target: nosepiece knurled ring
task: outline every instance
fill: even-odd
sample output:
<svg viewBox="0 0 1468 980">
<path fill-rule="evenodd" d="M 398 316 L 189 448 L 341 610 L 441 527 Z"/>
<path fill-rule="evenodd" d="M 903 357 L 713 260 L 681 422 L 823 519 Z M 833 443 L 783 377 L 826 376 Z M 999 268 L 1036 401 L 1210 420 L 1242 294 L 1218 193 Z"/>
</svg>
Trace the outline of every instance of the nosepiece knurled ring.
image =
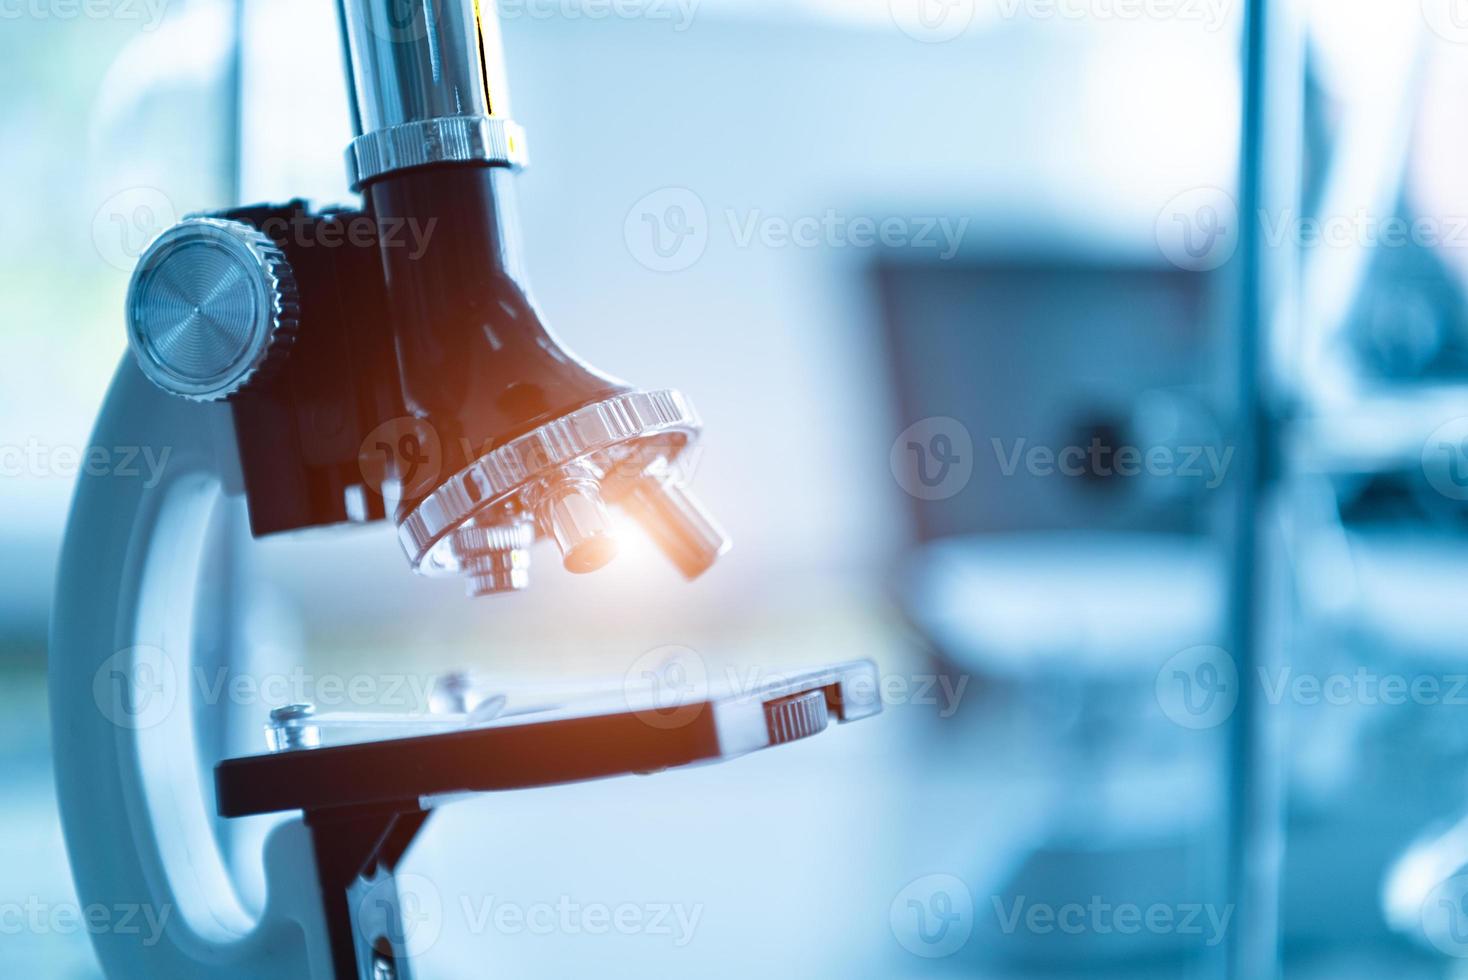
<svg viewBox="0 0 1468 980">
<path fill-rule="evenodd" d="M 678 436 L 679 450 L 694 441 L 703 424 L 688 400 L 675 389 L 625 392 L 584 407 L 545 424 L 478 458 L 423 499 L 401 522 L 398 529 L 399 541 L 414 568 L 431 575 L 456 572 L 450 554 L 441 561 L 438 546 L 474 515 L 535 485 L 539 480 L 580 459 L 613 452 L 661 438 Z"/>
</svg>

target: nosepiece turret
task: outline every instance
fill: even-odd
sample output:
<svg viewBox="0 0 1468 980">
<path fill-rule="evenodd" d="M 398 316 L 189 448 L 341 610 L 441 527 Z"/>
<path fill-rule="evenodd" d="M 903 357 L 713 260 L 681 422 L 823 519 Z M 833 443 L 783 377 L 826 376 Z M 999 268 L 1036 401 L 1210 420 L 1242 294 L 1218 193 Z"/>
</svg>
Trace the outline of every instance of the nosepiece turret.
<svg viewBox="0 0 1468 980">
<path fill-rule="evenodd" d="M 686 578 L 695 579 L 731 546 L 728 539 L 688 490 L 685 461 L 701 430 L 701 422 L 686 398 L 674 390 L 628 391 L 580 408 L 535 428 L 474 460 L 407 511 L 399 527 L 399 538 L 413 566 L 427 575 L 474 574 L 482 567 L 482 555 L 466 544 L 534 534 L 556 543 L 567 571 L 584 574 L 604 567 L 616 556 L 618 545 L 610 510 L 620 507 L 643 528 Z M 507 588 L 482 589 L 470 584 L 476 595 L 523 589 L 523 579 Z"/>
</svg>

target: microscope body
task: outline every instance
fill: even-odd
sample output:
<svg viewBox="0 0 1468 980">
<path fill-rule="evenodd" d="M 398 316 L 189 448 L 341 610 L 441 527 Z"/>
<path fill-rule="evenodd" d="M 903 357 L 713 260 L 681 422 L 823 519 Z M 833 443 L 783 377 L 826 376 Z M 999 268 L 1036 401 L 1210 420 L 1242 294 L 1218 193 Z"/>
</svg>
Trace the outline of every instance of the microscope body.
<svg viewBox="0 0 1468 980">
<path fill-rule="evenodd" d="M 614 556 L 605 507 L 620 500 L 639 513 L 690 576 L 706 568 L 728 544 L 681 490 L 678 458 L 700 432 L 697 416 L 676 391 L 639 391 L 591 369 L 561 347 L 530 300 L 519 260 L 511 181 L 525 161 L 524 136 L 508 117 L 495 12 L 478 0 L 339 0 L 356 131 L 346 164 L 361 207 L 314 212 L 304 201 L 240 207 L 188 218 L 159 235 L 139 260 L 125 310 L 131 354 L 119 368 L 92 439 L 99 445 L 167 446 L 168 466 L 152 484 L 82 475 L 69 519 L 53 613 L 49 667 L 58 798 L 81 902 L 148 910 L 167 927 L 152 946 L 116 933 L 93 937 L 109 978 L 408 978 L 413 971 L 399 949 L 363 947 L 357 935 L 393 889 L 391 869 L 428 811 L 372 802 L 373 773 L 353 769 L 352 797 L 277 824 L 263 847 L 267 898 L 260 909 L 242 899 L 218 840 L 215 814 L 222 798 L 207 749 L 219 706 L 195 703 L 192 669 L 226 642 L 199 596 L 220 509 L 244 506 L 255 537 L 335 524 L 393 520 L 413 571 L 464 577 L 473 596 L 524 589 L 530 545 L 537 536 L 554 539 L 572 571 L 591 571 Z M 394 774 L 413 778 L 442 747 L 402 739 Z M 487 789 L 488 774 L 465 771 L 449 781 Z M 288 790 L 295 777 L 268 769 L 262 785 Z M 375 900 L 348 909 L 352 889 L 374 888 Z"/>
<path fill-rule="evenodd" d="M 509 119 L 495 14 L 483 0 L 338 0 L 357 132 L 346 161 L 361 207 L 314 211 L 303 200 L 236 208 L 189 217 L 161 234 L 141 257 L 127 293 L 129 356 L 119 368 L 92 439 L 96 445 L 169 447 L 166 468 L 155 483 L 82 474 L 67 527 L 52 618 L 49 676 L 58 801 L 81 904 L 147 910 L 167 924 L 155 943 L 112 932 L 92 937 L 111 980 L 411 979 L 393 870 L 437 802 L 451 795 L 655 770 L 723 758 L 817 734 L 831 717 L 848 722 L 880 711 L 870 664 L 844 665 L 698 703 L 682 727 L 655 724 L 631 707 L 333 747 L 283 739 L 278 752 L 216 764 L 207 749 L 218 706 L 194 700 L 193 668 L 224 641 L 199 600 L 217 513 L 242 502 L 256 538 L 334 524 L 392 521 L 412 571 L 464 578 L 473 597 L 523 590 L 534 540 L 553 540 L 570 572 L 593 572 L 616 555 L 607 508 L 624 507 L 690 580 L 709 568 L 729 543 L 686 489 L 688 451 L 702 431 L 697 414 L 677 390 L 635 388 L 586 366 L 559 343 L 532 303 L 520 264 L 511 182 L 526 158 L 523 132 Z M 220 844 L 215 818 L 287 813 L 264 841 L 264 904 L 243 900 Z"/>
</svg>

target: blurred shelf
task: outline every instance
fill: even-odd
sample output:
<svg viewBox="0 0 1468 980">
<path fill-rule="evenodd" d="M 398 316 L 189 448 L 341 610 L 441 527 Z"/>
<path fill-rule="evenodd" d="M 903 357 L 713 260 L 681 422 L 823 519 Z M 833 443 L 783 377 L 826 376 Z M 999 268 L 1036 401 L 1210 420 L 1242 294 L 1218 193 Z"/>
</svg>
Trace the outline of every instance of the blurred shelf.
<svg viewBox="0 0 1468 980">
<path fill-rule="evenodd" d="M 1371 474 L 1422 466 L 1426 445 L 1435 433 L 1456 420 L 1464 420 L 1462 434 L 1468 436 L 1468 383 L 1463 384 L 1383 388 L 1329 413 L 1300 417 L 1292 422 L 1285 438 L 1285 453 L 1299 473 L 1332 475 Z"/>
</svg>

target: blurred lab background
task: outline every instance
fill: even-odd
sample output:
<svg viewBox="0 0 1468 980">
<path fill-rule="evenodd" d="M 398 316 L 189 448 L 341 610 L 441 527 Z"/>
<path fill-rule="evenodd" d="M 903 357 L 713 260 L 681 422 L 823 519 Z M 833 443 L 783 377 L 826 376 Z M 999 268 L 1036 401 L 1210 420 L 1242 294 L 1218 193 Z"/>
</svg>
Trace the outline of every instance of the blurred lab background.
<svg viewBox="0 0 1468 980">
<path fill-rule="evenodd" d="M 518 182 L 528 264 L 539 303 L 572 350 L 634 383 L 688 391 L 708 423 L 695 484 L 737 543 L 709 576 L 690 587 L 637 542 L 604 574 L 576 579 L 543 560 L 526 595 L 469 602 L 458 585 L 410 576 L 388 526 L 256 542 L 247 549 L 250 642 L 313 675 L 432 675 L 469 667 L 499 685 L 598 685 L 660 648 L 686 648 L 733 676 L 869 656 L 880 664 L 889 709 L 880 719 L 719 767 L 476 799 L 441 811 L 408 863 L 451 897 L 421 976 L 1208 977 L 1251 957 L 1288 977 L 1468 976 L 1468 885 L 1453 886 L 1468 861 L 1468 639 L 1468 20 L 1449 3 L 1271 2 L 1279 23 L 1262 97 L 1247 113 L 1243 0 L 1137 4 L 1008 0 L 652 0 L 615 6 L 580 0 L 503 3 L 514 114 L 531 135 L 533 162 Z M 153 235 L 182 214 L 251 200 L 350 201 L 341 158 L 350 133 L 332 0 L 119 0 L 94 6 L 35 2 L 0 10 L 3 342 L 0 381 L 0 963 L 11 976 L 98 977 L 84 930 L 55 913 L 74 901 L 51 787 L 45 685 L 47 610 L 78 457 L 125 344 L 120 307 L 131 265 Z M 559 900 L 697 911 L 687 933 L 497 930 L 472 914 L 481 900 L 554 905 Z M 221 705 L 239 717 L 237 753 L 262 751 L 266 696 Z"/>
</svg>

